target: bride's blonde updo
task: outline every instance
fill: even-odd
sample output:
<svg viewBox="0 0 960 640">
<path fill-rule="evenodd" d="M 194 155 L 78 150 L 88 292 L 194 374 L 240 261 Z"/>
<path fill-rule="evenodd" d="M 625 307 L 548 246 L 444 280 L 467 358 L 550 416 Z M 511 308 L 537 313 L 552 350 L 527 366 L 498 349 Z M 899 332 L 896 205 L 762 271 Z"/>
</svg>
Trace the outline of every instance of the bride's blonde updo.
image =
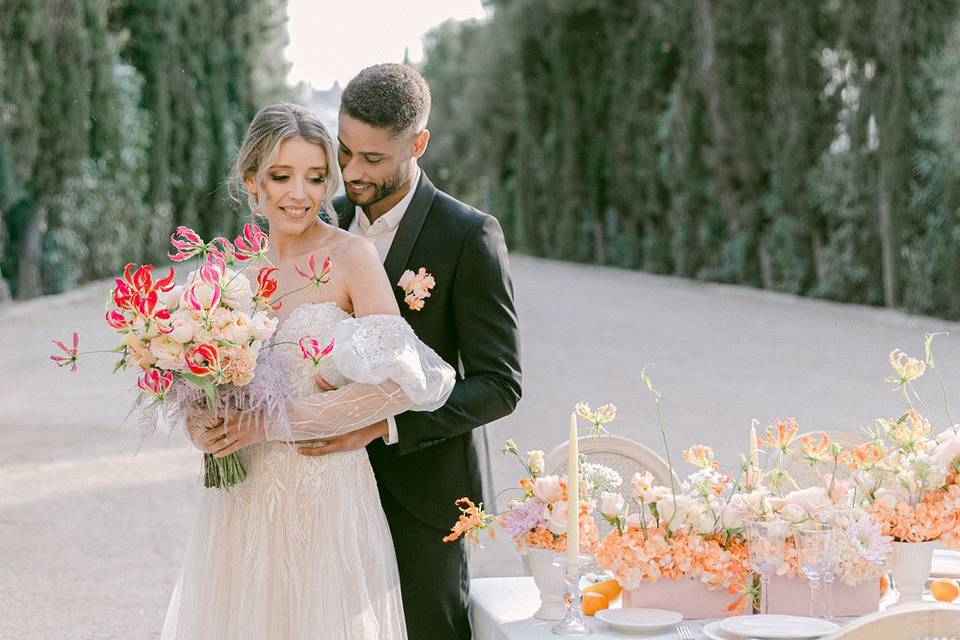
<svg viewBox="0 0 960 640">
<path fill-rule="evenodd" d="M 330 202 L 340 187 L 340 174 L 331 135 L 315 113 L 301 106 L 288 103 L 268 105 L 258 112 L 247 129 L 228 180 L 228 187 L 231 198 L 240 206 L 245 198 L 254 218 L 266 203 L 264 181 L 266 171 L 277 159 L 281 143 L 287 139 L 299 137 L 308 142 L 320 145 L 324 151 L 327 163 L 324 198 L 320 208 L 334 225 L 337 216 Z M 249 191 L 244 183 L 249 177 L 258 187 L 259 198 Z"/>
</svg>

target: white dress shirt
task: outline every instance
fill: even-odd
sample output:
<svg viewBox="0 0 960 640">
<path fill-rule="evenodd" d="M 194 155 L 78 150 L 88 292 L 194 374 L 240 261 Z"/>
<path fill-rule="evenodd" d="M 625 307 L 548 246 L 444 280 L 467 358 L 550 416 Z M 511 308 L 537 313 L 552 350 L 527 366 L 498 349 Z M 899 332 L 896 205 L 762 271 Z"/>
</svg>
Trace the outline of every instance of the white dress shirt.
<svg viewBox="0 0 960 640">
<path fill-rule="evenodd" d="M 360 206 L 356 206 L 354 216 L 348 230 L 352 233 L 368 239 L 374 244 L 381 260 L 385 260 L 394 239 L 398 227 L 413 197 L 419 183 L 421 171 L 418 167 L 410 189 L 402 200 L 371 224 Z M 399 439 L 395 418 L 390 416 L 387 420 L 388 426 L 388 435 L 384 440 L 386 444 L 391 445 L 397 443 Z"/>
</svg>

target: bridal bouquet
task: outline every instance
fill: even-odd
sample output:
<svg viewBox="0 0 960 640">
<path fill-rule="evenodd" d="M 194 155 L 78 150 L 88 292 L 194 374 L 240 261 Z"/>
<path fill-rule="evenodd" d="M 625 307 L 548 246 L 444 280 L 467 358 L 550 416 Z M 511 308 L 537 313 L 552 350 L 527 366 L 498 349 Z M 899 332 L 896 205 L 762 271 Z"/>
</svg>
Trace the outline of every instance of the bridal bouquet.
<svg viewBox="0 0 960 640">
<path fill-rule="evenodd" d="M 262 353 L 277 327 L 277 320 L 267 313 L 281 308 L 273 266 L 259 268 L 255 288 L 243 272 L 258 258 L 266 263 L 267 235 L 256 225 L 248 223 L 233 242 L 221 236 L 205 243 L 195 231 L 181 225 L 170 239 L 176 252 L 168 256 L 176 263 L 196 258 L 199 263 L 182 285 L 175 284 L 173 267 L 163 278 L 154 278 L 154 265 L 127 265 L 110 294 L 105 318 L 108 325 L 120 335 L 120 344 L 113 350 L 121 355 L 114 370 L 135 368 L 141 371 L 137 384 L 141 392 L 135 407 L 141 409 L 141 422 L 153 429 L 174 417 L 181 417 L 203 409 L 228 418 L 231 412 L 270 412 L 282 420 L 287 392 L 275 365 L 265 364 Z M 204 484 L 208 487 L 229 487 L 242 481 L 246 474 L 236 453 L 222 458 L 204 454 Z M 330 257 L 317 269 L 316 256 L 310 255 L 308 270 L 296 270 L 307 283 L 288 294 L 313 286 L 320 287 L 330 280 Z M 304 357 L 316 362 L 330 354 L 333 344 L 322 347 L 317 339 L 306 335 L 299 343 Z M 80 354 L 76 332 L 70 349 L 59 341 L 53 341 L 65 354 L 50 357 L 60 366 L 76 367 Z"/>
</svg>

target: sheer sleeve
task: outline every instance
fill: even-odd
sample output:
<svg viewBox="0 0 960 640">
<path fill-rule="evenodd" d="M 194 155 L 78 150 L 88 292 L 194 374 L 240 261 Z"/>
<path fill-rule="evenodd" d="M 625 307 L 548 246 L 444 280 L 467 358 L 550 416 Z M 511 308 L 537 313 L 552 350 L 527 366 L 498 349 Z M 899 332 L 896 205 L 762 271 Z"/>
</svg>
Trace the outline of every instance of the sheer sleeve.
<svg viewBox="0 0 960 640">
<path fill-rule="evenodd" d="M 312 393 L 288 402 L 287 413 L 289 427 L 267 426 L 267 433 L 270 440 L 293 440 L 335 436 L 364 427 L 386 418 L 408 411 L 433 411 L 445 403 L 454 386 L 455 374 L 454 369 L 418 338 L 403 317 L 392 315 L 372 315 L 359 318 L 347 318 L 337 323 L 333 330 L 334 349 L 330 357 L 338 370 L 350 382 L 333 391 Z"/>
</svg>

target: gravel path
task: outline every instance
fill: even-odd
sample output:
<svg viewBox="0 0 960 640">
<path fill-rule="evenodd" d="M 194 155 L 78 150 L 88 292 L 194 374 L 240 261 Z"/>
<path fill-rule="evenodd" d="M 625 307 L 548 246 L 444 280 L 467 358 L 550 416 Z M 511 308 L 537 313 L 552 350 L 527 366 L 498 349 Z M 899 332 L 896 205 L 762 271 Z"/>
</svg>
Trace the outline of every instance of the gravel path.
<svg viewBox="0 0 960 640">
<path fill-rule="evenodd" d="M 751 418 L 767 424 L 776 417 L 797 417 L 803 431 L 821 428 L 854 431 L 874 417 L 895 414 L 902 405 L 881 379 L 888 374 L 887 353 L 896 346 L 921 356 L 924 333 L 950 329 L 956 333 L 937 342 L 938 361 L 960 415 L 960 337 L 956 324 L 889 311 L 833 304 L 747 289 L 699 283 L 620 270 L 515 256 L 513 266 L 523 337 L 524 397 L 516 413 L 488 428 L 496 490 L 514 486 L 520 467 L 495 452 L 509 436 L 523 449 L 550 449 L 564 439 L 567 416 L 576 400 L 617 403 L 620 417 L 611 430 L 660 450 L 652 401 L 638 376 L 646 364 L 664 399 L 664 413 L 675 460 L 681 449 L 695 443 L 708 444 L 727 462 L 746 447 Z M 0 308 L 0 568 L 0 639 L 156 639 L 196 508 L 199 455 L 180 434 L 155 436 L 142 445 L 134 424 L 121 425 L 134 394 L 130 375 L 111 375 L 112 357 L 90 357 L 75 376 L 51 366 L 49 338 L 67 339 L 71 329 L 79 331 L 83 348 L 110 348 L 113 338 L 101 319 L 109 283 L 97 283 L 65 295 Z M 475 576 L 517 573 L 522 569 L 509 541 L 500 541 L 472 557 Z M 920 390 L 940 407 L 933 380 L 924 380 Z"/>
</svg>

